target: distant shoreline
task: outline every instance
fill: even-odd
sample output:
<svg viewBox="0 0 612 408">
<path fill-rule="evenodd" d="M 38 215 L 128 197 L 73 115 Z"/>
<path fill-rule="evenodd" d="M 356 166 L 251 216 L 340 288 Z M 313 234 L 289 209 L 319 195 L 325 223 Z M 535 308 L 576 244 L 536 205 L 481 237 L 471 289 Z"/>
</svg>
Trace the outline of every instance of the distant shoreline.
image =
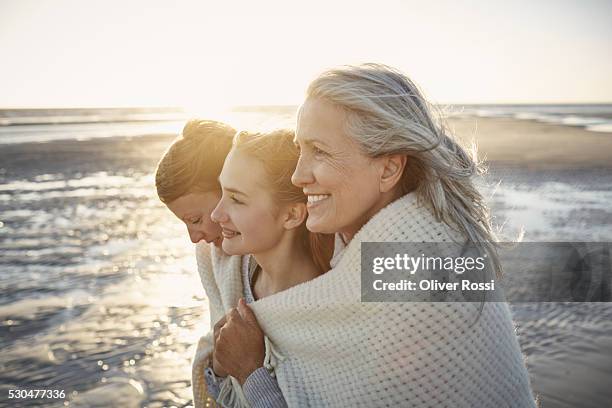
<svg viewBox="0 0 612 408">
<path fill-rule="evenodd" d="M 42 126 L 81 124 L 120 124 L 149 123 L 187 120 L 191 117 L 208 117 L 203 113 L 191 112 L 181 107 L 144 107 L 114 108 L 110 107 L 94 108 L 10 108 L 0 109 L 0 131 L 6 131 L 11 127 L 18 127 L 23 125 Z M 446 118 L 468 117 L 493 118 L 533 119 L 540 122 L 580 127 L 595 132 L 612 132 L 612 103 L 602 103 L 580 104 L 567 103 L 563 104 L 434 104 L 435 109 Z M 272 118 L 280 116 L 287 117 L 295 117 L 299 105 L 243 105 L 222 109 L 218 114 L 231 116 L 244 114 Z"/>
<path fill-rule="evenodd" d="M 447 119 L 447 123 L 453 133 L 467 146 L 473 138 L 477 142 L 479 159 L 486 159 L 487 164 L 505 167 L 519 167 L 527 169 L 564 169 L 595 168 L 612 169 L 612 133 L 595 133 L 578 127 L 550 124 L 524 119 L 468 117 Z M 34 152 L 44 152 L 49 155 L 69 151 L 76 155 L 80 150 L 94 149 L 104 152 L 105 157 L 113 157 L 113 151 L 129 149 L 144 152 L 156 156 L 161 154 L 176 134 L 159 130 L 140 135 L 133 135 L 50 140 L 43 142 L 32 142 L 0 144 L 0 150 L 3 161 L 2 167 L 10 166 L 14 156 L 29 155 Z"/>
<path fill-rule="evenodd" d="M 540 168 L 612 168 L 612 133 L 587 131 L 583 128 L 572 126 L 543 123 L 533 120 L 524 119 L 467 117 L 465 118 L 452 118 L 447 121 L 456 136 L 468 144 L 472 138 L 476 141 L 478 146 L 479 158 L 484 159 L 488 162 L 505 165 L 519 165 L 535 169 Z"/>
</svg>

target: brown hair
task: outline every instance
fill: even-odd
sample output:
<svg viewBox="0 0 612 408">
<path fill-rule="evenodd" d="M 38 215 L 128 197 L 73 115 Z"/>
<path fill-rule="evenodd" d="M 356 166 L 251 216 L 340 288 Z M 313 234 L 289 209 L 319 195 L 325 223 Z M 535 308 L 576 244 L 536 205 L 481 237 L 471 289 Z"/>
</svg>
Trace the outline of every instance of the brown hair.
<svg viewBox="0 0 612 408">
<path fill-rule="evenodd" d="M 157 166 L 155 181 L 158 195 L 161 201 L 166 204 L 171 202 L 189 193 L 219 190 L 218 177 L 223 166 L 224 161 L 232 146 L 232 139 L 236 132 L 234 128 L 224 123 L 211 120 L 190 120 L 184 127 L 182 133 L 171 145 L 164 154 Z"/>
<path fill-rule="evenodd" d="M 244 131 L 237 133 L 233 141 L 234 148 L 246 153 L 262 162 L 265 171 L 269 178 L 268 182 L 274 195 L 275 201 L 281 203 L 306 203 L 307 199 L 301 188 L 292 184 L 291 177 L 296 167 L 300 153 L 293 142 L 295 132 L 283 129 L 265 133 L 255 133 Z M 315 265 L 323 272 L 330 270 L 330 261 L 333 254 L 334 235 L 330 234 L 313 233 L 307 230 L 305 221 L 299 228 L 304 245 L 310 253 Z"/>
</svg>

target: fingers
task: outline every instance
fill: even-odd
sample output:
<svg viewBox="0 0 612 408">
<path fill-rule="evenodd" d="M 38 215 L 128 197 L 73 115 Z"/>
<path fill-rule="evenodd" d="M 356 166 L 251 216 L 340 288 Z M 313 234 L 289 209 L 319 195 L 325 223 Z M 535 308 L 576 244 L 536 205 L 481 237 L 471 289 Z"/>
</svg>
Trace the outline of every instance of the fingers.
<svg viewBox="0 0 612 408">
<path fill-rule="evenodd" d="M 228 312 L 227 316 L 229 320 L 233 320 L 237 321 L 242 320 L 242 318 L 237 308 L 233 308 Z"/>
<path fill-rule="evenodd" d="M 214 325 L 213 332 L 214 340 L 213 347 L 216 347 L 216 345 L 219 341 L 222 332 L 226 331 L 236 325 L 243 323 L 243 320 L 240 314 L 236 308 L 232 308 L 227 314 Z"/>
<path fill-rule="evenodd" d="M 215 344 L 219 336 L 220 329 L 224 326 L 227 320 L 227 316 L 224 316 L 214 325 L 213 330 L 213 335 L 214 341 L 213 345 Z"/>
<path fill-rule="evenodd" d="M 247 323 L 259 327 L 259 325 L 256 317 L 254 313 L 251 308 L 247 305 L 246 301 L 242 298 L 241 298 L 238 303 L 238 312 L 239 312 L 242 319 Z"/>
<path fill-rule="evenodd" d="M 212 358 L 213 362 L 213 369 L 214 373 L 218 376 L 224 377 L 228 376 L 227 371 L 219 361 L 216 354 L 213 354 Z"/>
<path fill-rule="evenodd" d="M 248 326 L 255 327 L 258 332 L 262 332 L 255 315 L 251 309 L 246 303 L 244 299 L 240 299 L 237 308 L 230 309 L 227 314 L 214 325 L 214 340 L 213 347 L 216 352 L 218 345 L 222 338 L 230 338 L 238 333 L 244 333 L 244 331 Z"/>
<path fill-rule="evenodd" d="M 215 333 L 219 329 L 226 323 L 227 317 L 228 316 L 224 316 L 214 325 L 214 329 Z"/>
<path fill-rule="evenodd" d="M 216 323 L 215 324 L 213 328 L 213 331 L 215 339 L 218 337 L 218 334 L 221 328 L 227 324 L 230 320 L 241 320 L 240 314 L 239 313 L 236 308 L 232 308 L 232 309 Z"/>
<path fill-rule="evenodd" d="M 213 350 L 213 358 L 215 363 L 218 367 L 222 367 L 221 363 L 226 358 L 229 351 L 232 347 L 232 339 L 235 332 L 236 325 L 232 323 L 232 320 L 228 320 L 225 325 L 224 325 L 218 329 L 216 341 Z"/>
</svg>

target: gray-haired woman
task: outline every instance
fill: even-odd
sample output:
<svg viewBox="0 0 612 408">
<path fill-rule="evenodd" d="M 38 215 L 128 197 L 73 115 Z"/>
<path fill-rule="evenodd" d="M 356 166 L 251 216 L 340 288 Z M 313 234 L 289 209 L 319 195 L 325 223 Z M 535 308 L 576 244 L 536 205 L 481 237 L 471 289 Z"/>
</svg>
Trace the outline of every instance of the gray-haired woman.
<svg viewBox="0 0 612 408">
<path fill-rule="evenodd" d="M 360 282 L 361 242 L 436 242 L 473 243 L 490 258 L 494 271 L 501 272 L 487 206 L 472 181 L 480 166 L 435 120 L 430 107 L 417 88 L 403 73 L 383 65 L 367 64 L 333 69 L 322 74 L 311 83 L 298 115 L 296 142 L 302 151 L 292 181 L 308 195 L 308 229 L 314 232 L 336 233 L 336 248 L 330 271 L 316 279 L 251 305 L 261 327 L 275 347 L 275 370 L 279 385 L 289 406 L 376 406 L 531 407 L 535 404 L 508 305 L 502 302 L 475 303 L 447 302 L 362 303 Z M 240 360 L 263 357 L 238 354 L 220 363 L 234 368 L 234 375 L 243 375 Z M 229 347 L 239 351 L 250 341 L 248 336 L 235 335 L 227 340 Z M 236 326 L 227 331 L 237 334 Z"/>
</svg>

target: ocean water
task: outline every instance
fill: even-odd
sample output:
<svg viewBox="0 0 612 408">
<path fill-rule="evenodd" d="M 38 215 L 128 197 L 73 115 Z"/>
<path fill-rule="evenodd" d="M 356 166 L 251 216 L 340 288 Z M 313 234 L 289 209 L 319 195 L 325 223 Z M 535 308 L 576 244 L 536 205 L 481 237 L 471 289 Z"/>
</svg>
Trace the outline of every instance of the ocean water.
<svg viewBox="0 0 612 408">
<path fill-rule="evenodd" d="M 181 227 L 160 204 L 155 195 L 151 171 L 169 138 L 153 141 L 145 137 L 131 142 L 75 142 L 82 146 L 62 157 L 66 145 L 46 144 L 45 149 L 0 150 L 5 172 L 0 178 L 0 289 L 0 405 L 14 407 L 20 404 L 6 399 L 9 389 L 43 388 L 64 390 L 74 406 L 89 406 L 92 400 L 101 406 L 186 406 L 191 399 L 189 360 L 198 337 L 208 326 L 204 297 L 196 272 L 192 246 Z M 64 400 L 29 400 L 26 406 L 64 406 Z M 100 151 L 113 152 L 115 163 L 100 156 Z M 148 148 L 156 151 L 154 155 L 143 154 Z"/>
<path fill-rule="evenodd" d="M 192 116 L 213 118 L 226 121 L 240 127 L 248 128 L 293 127 L 297 106 L 272 106 L 270 107 L 242 107 L 203 114 L 194 114 L 178 108 L 120 108 L 90 109 L 0 109 L 0 145 L 5 144 L 48 141 L 65 139 L 86 140 L 93 138 L 121 136 L 135 136 L 164 133 L 175 134 L 181 130 L 185 120 Z M 454 105 L 440 106 L 441 110 L 449 116 L 502 117 L 526 120 L 532 120 L 560 125 L 580 127 L 593 132 L 612 132 L 612 104 L 569 105 Z"/>
<path fill-rule="evenodd" d="M 181 407 L 191 405 L 190 362 L 197 338 L 209 329 L 206 298 L 197 276 L 193 248 L 182 225 L 156 199 L 153 175 L 155 164 L 173 137 L 165 135 L 135 136 L 124 122 L 13 125 L 6 128 L 96 125 L 102 134 L 106 126 L 116 126 L 119 137 L 59 132 L 44 143 L 18 143 L 20 135 L 2 134 L 15 140 L 0 147 L 0 406 L 114 406 Z M 604 407 L 612 400 L 612 303 L 544 303 L 512 305 L 519 337 L 535 390 L 546 407 Z M 612 241 L 612 171 L 604 169 L 544 170 L 492 166 L 488 177 L 481 186 L 491 204 L 496 223 L 509 238 L 525 227 L 525 241 Z M 235 124 L 265 126 L 290 124 L 294 111 L 288 107 L 275 110 L 243 110 L 229 113 Z M 64 399 L 7 400 L 8 389 L 63 389 L 67 395 Z M 183 124 L 173 118 L 168 123 Z"/>
<path fill-rule="evenodd" d="M 454 115 L 472 115 L 482 117 L 501 117 L 518 119 L 523 120 L 533 120 L 545 123 L 585 128 L 586 130 L 596 132 L 612 132 L 612 104 L 582 104 L 578 105 L 566 104 L 560 105 L 478 105 L 450 106 L 449 109 Z"/>
<path fill-rule="evenodd" d="M 118 136 L 129 137 L 158 134 L 176 134 L 180 132 L 186 120 L 192 117 L 202 117 L 225 121 L 241 128 L 266 129 L 272 127 L 292 127 L 297 106 L 281 106 L 279 107 L 247 107 L 204 113 L 192 113 L 176 108 L 71 109 L 0 109 L 0 145 L 5 144 L 36 142 L 43 142 L 68 139 L 73 140 L 86 140 Z"/>
</svg>

